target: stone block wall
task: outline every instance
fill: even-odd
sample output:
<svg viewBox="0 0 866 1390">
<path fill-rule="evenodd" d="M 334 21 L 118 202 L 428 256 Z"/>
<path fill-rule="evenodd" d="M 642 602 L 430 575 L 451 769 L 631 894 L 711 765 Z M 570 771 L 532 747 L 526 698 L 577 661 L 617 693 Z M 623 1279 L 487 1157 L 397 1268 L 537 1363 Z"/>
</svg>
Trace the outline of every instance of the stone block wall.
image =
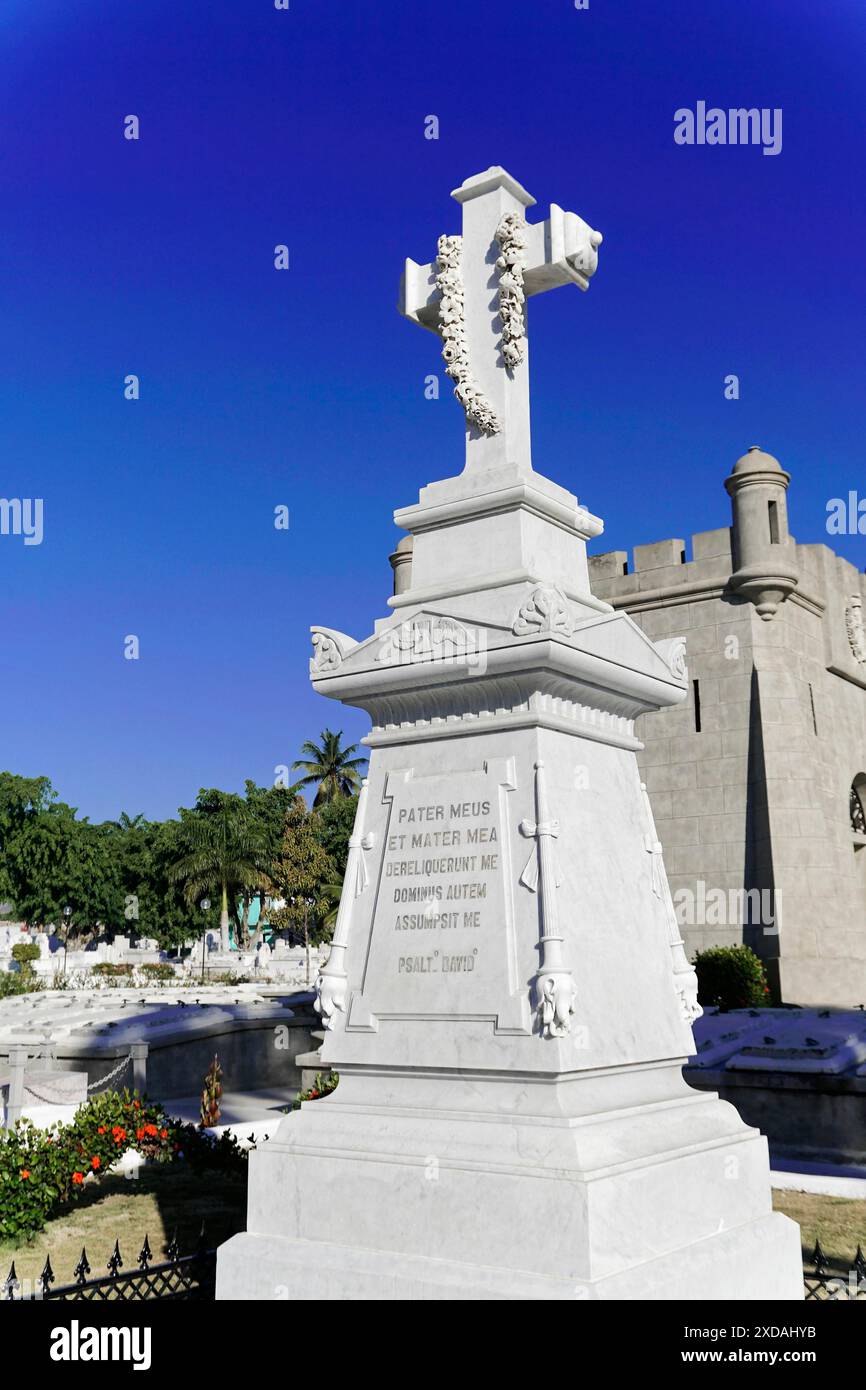
<svg viewBox="0 0 866 1390">
<path fill-rule="evenodd" d="M 800 575 L 796 590 L 768 621 L 762 621 L 751 602 L 728 589 L 733 563 L 730 527 L 692 536 L 692 560 L 680 538 L 635 547 L 633 569 L 624 551 L 589 558 L 592 591 L 618 608 L 623 606 L 651 639 L 685 635 L 690 689 L 686 704 L 641 717 L 635 730 L 645 745 L 638 758 L 651 800 L 674 898 L 685 917 L 682 928 L 689 956 L 708 946 L 744 940 L 765 959 L 774 991 L 787 1002 L 851 1005 L 866 1001 L 866 847 L 855 852 L 848 812 L 849 789 L 857 773 L 866 773 L 866 667 L 852 660 L 843 618 L 848 595 L 859 590 L 862 576 L 825 546 L 789 545 Z"/>
</svg>

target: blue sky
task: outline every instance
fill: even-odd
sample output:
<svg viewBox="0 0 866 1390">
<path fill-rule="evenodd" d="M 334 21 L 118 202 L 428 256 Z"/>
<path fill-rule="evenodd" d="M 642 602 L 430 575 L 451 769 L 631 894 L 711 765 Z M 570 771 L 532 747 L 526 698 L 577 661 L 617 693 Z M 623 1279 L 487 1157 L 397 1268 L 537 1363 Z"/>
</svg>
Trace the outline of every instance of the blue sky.
<svg viewBox="0 0 866 1390">
<path fill-rule="evenodd" d="M 723 476 L 752 442 L 771 450 L 792 473 L 790 527 L 799 540 L 823 540 L 827 498 L 866 487 L 863 466 L 864 408 L 866 9 L 860 0 L 594 0 L 581 12 L 568 0 L 440 0 L 434 5 L 293 0 L 287 13 L 265 0 L 14 2 L 0 16 L 0 450 L 3 497 L 43 497 L 46 533 L 40 547 L 0 535 L 2 650 L 0 768 L 50 776 L 62 795 L 94 820 L 127 812 L 166 817 L 205 784 L 240 789 L 246 776 L 265 782 L 326 724 L 362 736 L 367 716 L 326 703 L 307 687 L 310 622 L 364 636 L 387 609 L 394 508 L 414 502 L 421 485 L 462 468 L 462 417 L 444 378 L 440 401 L 424 400 L 424 376 L 441 368 L 434 338 L 399 317 L 395 305 L 403 258 L 431 259 L 439 232 L 459 230 L 459 208 L 447 196 L 466 176 L 499 162 L 539 199 L 572 208 L 605 233 L 600 269 L 587 296 L 566 288 L 531 301 L 534 466 L 572 489 L 607 525 L 594 550 L 620 548 L 728 523 Z M 673 111 L 697 103 L 783 108 L 783 152 L 768 158 L 756 147 L 675 146 Z M 832 543 L 862 568 L 866 543 L 855 535 Z M 141 376 L 141 400 L 123 400 L 126 374 Z M 275 244 L 290 246 L 291 270 L 273 270 Z M 740 376 L 740 400 L 723 399 L 725 374 Z M 123 139 L 123 118 L 139 115 L 140 141 Z M 140 660 L 123 659 L 125 635 L 140 637 Z M 277 504 L 291 509 L 287 533 L 272 527 Z M 439 141 L 423 138 L 426 115 L 439 116 Z"/>
</svg>

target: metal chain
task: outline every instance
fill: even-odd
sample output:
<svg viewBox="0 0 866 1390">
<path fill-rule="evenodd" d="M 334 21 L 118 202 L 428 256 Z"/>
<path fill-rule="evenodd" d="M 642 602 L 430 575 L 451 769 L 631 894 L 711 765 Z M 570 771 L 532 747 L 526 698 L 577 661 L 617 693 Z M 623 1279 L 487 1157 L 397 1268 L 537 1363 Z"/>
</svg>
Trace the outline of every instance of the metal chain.
<svg viewBox="0 0 866 1390">
<path fill-rule="evenodd" d="M 89 1094 L 98 1090 L 105 1086 L 124 1070 L 133 1060 L 132 1053 L 129 1053 L 114 1069 L 105 1076 L 92 1083 L 87 1086 L 87 1092 Z"/>
<path fill-rule="evenodd" d="M 47 1096 L 39 1091 L 26 1077 L 25 1072 L 25 1089 L 35 1100 L 40 1101 L 46 1104 L 63 1104 L 68 1103 L 73 1104 L 76 1102 L 66 1102 L 62 1100 L 58 1100 L 56 1095 L 52 1096 Z"/>
</svg>

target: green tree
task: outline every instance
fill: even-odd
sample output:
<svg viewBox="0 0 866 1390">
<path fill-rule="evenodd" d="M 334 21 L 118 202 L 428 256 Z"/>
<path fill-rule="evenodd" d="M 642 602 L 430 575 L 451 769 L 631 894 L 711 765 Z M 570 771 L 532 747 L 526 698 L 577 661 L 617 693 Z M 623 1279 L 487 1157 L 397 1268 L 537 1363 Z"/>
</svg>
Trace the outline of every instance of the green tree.
<svg viewBox="0 0 866 1390">
<path fill-rule="evenodd" d="M 353 757 L 358 751 L 358 745 L 351 745 L 345 748 L 341 747 L 342 731 L 334 732 L 327 729 L 320 735 L 320 746 L 308 739 L 301 748 L 302 758 L 293 762 L 293 768 L 300 769 L 306 774 L 300 779 L 300 787 L 318 786 L 313 805 L 319 807 L 342 795 L 349 795 L 357 791 L 360 785 L 362 771 L 367 761 L 365 757 Z"/>
<path fill-rule="evenodd" d="M 110 823 L 111 850 L 116 860 L 120 887 L 113 919 L 116 925 L 131 933 L 155 939 L 163 949 L 175 948 L 190 938 L 200 935 L 205 928 L 217 928 L 219 911 L 215 906 L 206 914 L 185 898 L 182 884 L 170 876 L 176 864 L 189 851 L 186 842 L 181 841 L 181 821 L 150 822 L 140 815 L 130 817 L 123 813 L 117 822 Z"/>
<path fill-rule="evenodd" d="M 329 939 L 332 938 L 337 919 L 341 897 L 344 889 L 344 871 L 333 873 L 331 880 L 322 884 L 321 891 L 325 904 L 322 917 L 322 925 L 329 929 Z"/>
<path fill-rule="evenodd" d="M 256 822 L 264 839 L 266 856 L 272 864 L 280 857 L 287 821 L 298 795 L 300 782 L 288 787 L 278 786 L 260 786 L 250 779 L 245 781 L 245 800 L 251 816 Z"/>
<path fill-rule="evenodd" d="M 229 950 L 229 913 L 240 893 L 255 887 L 265 888 L 269 882 L 266 841 L 246 802 L 236 794 L 210 789 L 200 791 L 195 807 L 191 810 L 181 809 L 181 823 L 178 835 L 183 854 L 170 871 L 170 879 L 184 884 L 184 894 L 189 905 L 196 903 L 203 897 L 213 894 L 219 897 L 221 951 Z"/>
<path fill-rule="evenodd" d="M 57 795 L 47 777 L 26 778 L 9 772 L 1 772 L 0 777 L 0 897 L 11 899 L 17 911 L 21 914 L 20 900 L 30 896 L 34 887 L 33 877 L 22 849 L 21 841 L 42 817 L 54 813 L 68 812 L 69 808 L 55 806 Z"/>
<path fill-rule="evenodd" d="M 0 774 L 0 891 L 11 898 L 20 917 L 34 925 L 60 924 L 64 907 L 71 906 L 70 928 L 80 934 L 110 923 L 119 902 L 119 876 L 105 826 L 93 826 L 85 819 L 76 819 L 75 809 L 59 801 L 47 777 L 25 778 L 6 772 Z"/>
<path fill-rule="evenodd" d="M 339 874 L 343 874 L 348 854 L 348 846 L 354 825 L 359 797 L 342 795 L 324 804 L 319 813 L 317 832 L 320 842 L 332 861 Z"/>
<path fill-rule="evenodd" d="M 245 887 L 241 890 L 236 910 L 239 923 L 239 939 L 249 944 L 249 918 L 257 892 L 262 900 L 257 931 L 262 929 L 264 911 L 264 896 L 271 886 L 271 873 L 273 866 L 280 857 L 288 818 L 299 791 L 299 783 L 287 788 L 281 785 L 260 786 L 248 779 L 245 783 L 245 801 L 263 842 L 263 882 Z"/>
<path fill-rule="evenodd" d="M 284 905 L 271 913 L 271 925 L 278 930 L 287 928 L 304 935 L 307 983 L 310 983 L 310 945 L 329 939 L 330 933 L 324 921 L 330 909 L 330 900 L 324 891 L 324 885 L 333 879 L 334 865 L 319 841 L 319 818 L 317 812 L 308 810 L 303 800 L 299 795 L 289 815 L 280 858 L 273 867 L 272 878 L 274 890 L 284 899 Z"/>
</svg>

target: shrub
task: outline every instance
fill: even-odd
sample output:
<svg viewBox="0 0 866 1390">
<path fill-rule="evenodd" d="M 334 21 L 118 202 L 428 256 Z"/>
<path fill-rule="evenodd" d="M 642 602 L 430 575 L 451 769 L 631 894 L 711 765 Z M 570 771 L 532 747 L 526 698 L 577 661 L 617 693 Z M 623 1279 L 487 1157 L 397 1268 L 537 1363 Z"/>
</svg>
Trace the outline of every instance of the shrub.
<svg viewBox="0 0 866 1390">
<path fill-rule="evenodd" d="M 325 1077 L 320 1073 L 316 1074 L 313 1085 L 297 1095 L 292 1103 L 292 1109 L 297 1111 L 304 1102 L 317 1099 L 332 1092 L 336 1087 L 339 1081 L 339 1075 L 332 1071 Z"/>
<path fill-rule="evenodd" d="M 40 958 L 40 953 L 39 946 L 35 943 L 28 941 L 16 943 L 12 948 L 11 954 L 13 960 L 24 966 L 28 965 Z"/>
<path fill-rule="evenodd" d="M 61 1195 L 68 1185 L 68 1156 L 56 1140 L 55 1130 L 41 1130 L 28 1120 L 19 1120 L 14 1127 L 0 1134 L 0 1237 L 5 1239 L 30 1238 L 40 1230 L 51 1212 L 62 1200 Z"/>
<path fill-rule="evenodd" d="M 724 1010 L 768 1005 L 770 992 L 763 963 L 749 947 L 742 945 L 712 947 L 697 953 L 694 963 L 697 974 L 699 1002 L 706 1006 L 717 1006 Z"/>
<path fill-rule="evenodd" d="M 131 976 L 133 972 L 132 964 L 124 963 L 100 962 L 93 966 L 91 972 L 94 976 L 107 978 L 126 977 Z"/>
<path fill-rule="evenodd" d="M 9 1130 L 0 1132 L 0 1239 L 29 1239 L 43 1228 L 46 1220 L 80 1195 L 86 1180 L 97 1181 L 131 1148 L 148 1159 L 161 1162 L 185 1162 L 196 1173 L 215 1169 L 235 1176 L 245 1171 L 249 1154 L 229 1131 L 217 1138 L 196 1129 L 195 1125 L 168 1118 L 160 1105 L 127 1090 L 100 1094 L 79 1107 L 72 1122 L 41 1130 L 24 1118 Z"/>
<path fill-rule="evenodd" d="M 175 976 L 175 972 L 173 968 L 170 964 L 162 962 L 158 963 L 152 962 L 139 965 L 138 969 L 143 976 L 155 980 L 174 980 Z"/>
<path fill-rule="evenodd" d="M 41 1130 L 25 1119 L 0 1135 L 0 1238 L 32 1237 L 55 1211 L 78 1196 L 89 1174 L 98 1180 L 129 1148 L 135 1148 L 147 1157 L 167 1159 L 173 1156 L 171 1126 L 159 1106 L 142 1099 L 135 1092 L 109 1092 L 81 1105 L 72 1122 Z"/>
<path fill-rule="evenodd" d="M 0 973 L 0 999 L 13 996 L 41 990 L 44 986 L 43 981 L 39 978 L 28 964 L 23 964 L 18 971 Z"/>
<path fill-rule="evenodd" d="M 191 1122 L 183 1123 L 175 1122 L 172 1132 L 172 1140 L 175 1150 L 174 1156 L 185 1164 L 195 1173 L 217 1171 L 230 1176 L 240 1176 L 246 1172 L 248 1163 L 248 1149 L 240 1144 L 237 1137 L 228 1129 L 218 1136 L 214 1136 Z"/>
</svg>

